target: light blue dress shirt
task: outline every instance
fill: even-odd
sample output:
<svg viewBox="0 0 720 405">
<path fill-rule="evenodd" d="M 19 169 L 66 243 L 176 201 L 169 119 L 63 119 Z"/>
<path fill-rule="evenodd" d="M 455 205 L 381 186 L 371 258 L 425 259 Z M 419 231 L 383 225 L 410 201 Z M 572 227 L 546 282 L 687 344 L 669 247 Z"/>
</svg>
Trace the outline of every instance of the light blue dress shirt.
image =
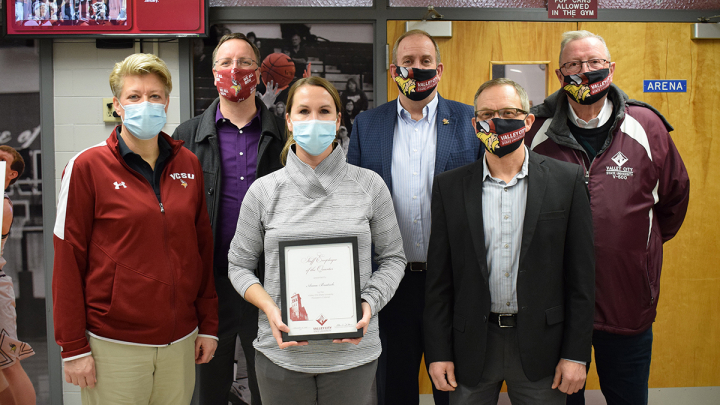
<svg viewBox="0 0 720 405">
<path fill-rule="evenodd" d="M 437 116 L 438 98 L 437 94 L 423 109 L 423 117 L 417 121 L 413 120 L 409 112 L 397 102 L 397 117 L 394 132 L 391 168 L 392 182 L 392 197 L 403 242 L 404 249 L 408 262 L 426 262 L 431 225 L 430 220 L 431 195 L 435 166 L 437 139 Z"/>
<path fill-rule="evenodd" d="M 482 206 L 483 222 L 489 274 L 489 283 L 491 298 L 491 312 L 500 313 L 517 313 L 518 309 L 516 288 L 523 229 L 524 216 L 526 211 L 528 183 L 527 182 L 529 153 L 524 145 L 525 151 L 525 158 L 521 169 L 509 183 L 491 176 L 487 163 L 487 154 L 483 155 L 483 175 Z"/>
</svg>

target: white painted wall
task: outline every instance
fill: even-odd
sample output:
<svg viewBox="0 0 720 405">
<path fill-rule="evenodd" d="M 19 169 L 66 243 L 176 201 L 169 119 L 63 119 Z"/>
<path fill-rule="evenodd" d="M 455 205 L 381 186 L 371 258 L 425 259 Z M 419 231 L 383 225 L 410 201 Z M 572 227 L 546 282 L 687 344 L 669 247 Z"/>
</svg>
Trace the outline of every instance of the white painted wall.
<svg viewBox="0 0 720 405">
<path fill-rule="evenodd" d="M 53 47 L 54 95 L 55 170 L 56 192 L 60 191 L 60 179 L 65 166 L 70 159 L 79 152 L 108 138 L 115 124 L 102 122 L 102 97 L 113 97 L 109 84 L 109 76 L 115 63 L 134 53 L 134 49 L 109 50 L 96 48 L 94 40 L 63 40 L 55 40 Z M 164 60 L 169 67 L 173 80 L 173 85 L 168 112 L 168 122 L 163 131 L 171 134 L 180 123 L 179 88 L 179 50 L 177 41 L 158 44 L 158 56 Z M 63 381 L 63 391 L 64 405 L 81 405 L 80 388 Z M 145 52 L 152 52 L 152 45 L 146 44 Z"/>
</svg>

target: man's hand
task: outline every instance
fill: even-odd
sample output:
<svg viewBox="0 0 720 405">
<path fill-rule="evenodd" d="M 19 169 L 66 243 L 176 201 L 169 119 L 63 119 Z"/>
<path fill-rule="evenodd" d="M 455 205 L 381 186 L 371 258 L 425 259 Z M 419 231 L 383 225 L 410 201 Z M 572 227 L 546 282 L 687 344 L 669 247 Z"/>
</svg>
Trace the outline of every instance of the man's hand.
<svg viewBox="0 0 720 405">
<path fill-rule="evenodd" d="M 457 386 L 454 373 L 454 362 L 444 361 L 440 362 L 434 362 L 429 365 L 429 373 L 434 385 L 438 390 L 445 391 L 454 391 Z"/>
<path fill-rule="evenodd" d="M 361 305 L 363 313 L 363 316 L 356 326 L 356 329 L 363 329 L 363 336 L 367 333 L 367 329 L 372 315 L 370 306 L 367 302 L 363 301 Z M 333 343 L 351 343 L 357 345 L 361 342 L 362 337 L 359 338 L 333 339 Z"/>
<path fill-rule="evenodd" d="M 311 64 L 312 63 L 308 62 L 306 68 L 303 73 L 303 78 L 306 78 L 312 76 L 311 68 Z"/>
<path fill-rule="evenodd" d="M 91 355 L 64 362 L 64 372 L 66 381 L 82 388 L 93 388 L 97 382 L 94 359 Z"/>
<path fill-rule="evenodd" d="M 211 338 L 203 336 L 198 336 L 195 341 L 195 364 L 201 364 L 208 363 L 212 358 L 217 347 L 217 341 Z"/>
<path fill-rule="evenodd" d="M 586 366 L 579 363 L 561 359 L 556 367 L 555 375 L 553 380 L 552 389 L 558 388 L 560 391 L 569 395 L 578 392 L 583 387 L 586 377 Z"/>
<path fill-rule="evenodd" d="M 265 311 L 267 317 L 271 328 L 272 333 L 281 349 L 293 346 L 299 346 L 308 345 L 308 341 L 297 341 L 283 342 L 281 332 L 289 333 L 289 327 L 282 322 L 282 318 L 280 310 L 278 307 L 273 305 L 269 310 Z"/>
<path fill-rule="evenodd" d="M 274 105 L 277 96 L 280 92 L 279 86 L 271 80 L 267 85 L 265 94 L 259 94 L 260 98 L 267 108 L 269 108 Z"/>
</svg>

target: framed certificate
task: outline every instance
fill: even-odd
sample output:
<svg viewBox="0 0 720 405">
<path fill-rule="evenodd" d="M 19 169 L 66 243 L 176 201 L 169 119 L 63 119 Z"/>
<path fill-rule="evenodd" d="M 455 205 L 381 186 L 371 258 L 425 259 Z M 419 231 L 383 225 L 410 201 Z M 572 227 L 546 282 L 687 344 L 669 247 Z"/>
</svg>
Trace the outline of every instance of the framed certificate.
<svg viewBox="0 0 720 405">
<path fill-rule="evenodd" d="M 357 237 L 337 238 L 289 241 L 279 243 L 279 258 L 281 282 L 282 320 L 290 329 L 289 333 L 282 332 L 283 341 L 297 341 L 323 339 L 357 338 L 363 336 L 363 331 L 355 328 L 362 317 L 360 290 L 358 251 Z"/>
</svg>

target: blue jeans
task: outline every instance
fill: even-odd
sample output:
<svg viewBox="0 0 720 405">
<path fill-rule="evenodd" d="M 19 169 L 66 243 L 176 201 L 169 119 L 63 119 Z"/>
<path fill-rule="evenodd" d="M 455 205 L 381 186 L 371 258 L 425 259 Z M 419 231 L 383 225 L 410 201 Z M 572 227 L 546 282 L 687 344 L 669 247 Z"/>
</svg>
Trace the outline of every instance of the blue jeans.
<svg viewBox="0 0 720 405">
<path fill-rule="evenodd" d="M 608 405 L 643 405 L 648 403 L 648 384 L 650 369 L 653 337 L 652 327 L 636 335 L 627 336 L 594 330 L 592 343 L 595 350 L 595 361 L 601 389 Z M 567 397 L 566 405 L 585 405 L 584 389 Z"/>
</svg>

